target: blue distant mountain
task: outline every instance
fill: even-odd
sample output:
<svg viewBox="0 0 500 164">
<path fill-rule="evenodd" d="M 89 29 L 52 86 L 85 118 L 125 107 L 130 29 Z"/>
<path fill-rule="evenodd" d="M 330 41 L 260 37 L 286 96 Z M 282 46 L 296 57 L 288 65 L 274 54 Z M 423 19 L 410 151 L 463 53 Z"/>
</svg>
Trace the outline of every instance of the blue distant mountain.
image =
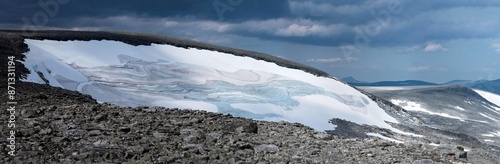
<svg viewBox="0 0 500 164">
<path fill-rule="evenodd" d="M 348 83 L 355 86 L 416 86 L 435 85 L 439 85 L 439 84 L 416 80 L 407 80 L 403 81 L 385 81 L 370 83 Z"/>
<path fill-rule="evenodd" d="M 475 81 L 471 80 L 454 80 L 447 82 L 441 85 L 459 85 L 463 86 L 470 87 L 486 82 L 488 82 L 488 80 L 479 80 Z"/>
<path fill-rule="evenodd" d="M 469 83 L 473 83 L 475 81 L 469 80 L 454 80 L 450 81 L 442 84 L 445 85 L 464 85 Z"/>
<path fill-rule="evenodd" d="M 368 83 L 370 82 L 360 81 L 351 76 L 349 76 L 344 78 L 343 78 L 340 80 L 350 84 L 351 83 Z"/>
<path fill-rule="evenodd" d="M 486 91 L 497 94 L 500 94 L 500 79 L 495 80 L 489 81 L 488 81 L 477 84 L 472 86 L 472 88 L 478 89 Z"/>
</svg>

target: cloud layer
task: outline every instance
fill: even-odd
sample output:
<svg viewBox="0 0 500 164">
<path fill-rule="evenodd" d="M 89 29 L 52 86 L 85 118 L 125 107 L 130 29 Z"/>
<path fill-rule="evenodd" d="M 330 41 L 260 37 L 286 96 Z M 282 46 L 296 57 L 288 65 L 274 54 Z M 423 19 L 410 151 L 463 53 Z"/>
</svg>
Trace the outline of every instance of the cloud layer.
<svg viewBox="0 0 500 164">
<path fill-rule="evenodd" d="M 85 1 L 71 1 L 65 5 L 61 5 L 58 14 L 49 20 L 46 26 L 51 27 L 75 29 L 115 29 L 149 31 L 169 34 L 168 28 L 184 24 L 184 28 L 189 31 L 195 31 L 201 29 L 209 29 L 213 32 L 287 42 L 316 45 L 335 46 L 346 44 L 354 44 L 358 34 L 355 29 L 361 29 L 365 34 L 376 29 L 376 35 L 367 37 L 370 42 L 367 46 L 411 45 L 457 39 L 491 38 L 497 37 L 500 32 L 500 22 L 494 15 L 500 12 L 500 1 L 491 0 L 479 1 L 468 0 L 459 2 L 450 0 L 439 1 L 379 0 L 346 1 L 306 0 L 280 0 L 272 1 L 256 0 L 252 1 L 244 0 L 239 4 L 232 6 L 228 2 L 220 1 L 231 7 L 221 14 L 225 17 L 221 21 L 212 1 L 186 0 L 137 2 L 128 0 L 124 1 L 111 0 L 107 1 L 89 0 Z M 37 11 L 43 11 L 42 7 L 30 0 L 18 0 L 0 5 L 2 26 L 9 27 L 15 27 L 24 24 L 21 20 L 24 16 L 30 20 Z M 431 45 L 424 51 L 445 50 L 437 45 Z"/>
<path fill-rule="evenodd" d="M 472 79 L 479 76 L 484 72 L 500 78 L 500 72 L 497 64 L 500 51 L 500 21 L 497 16 L 500 11 L 500 0 L 461 0 L 420 1 L 412 0 L 275 0 L 243 0 L 239 3 L 233 3 L 239 1 L 215 0 L 189 0 L 149 1 L 145 2 L 128 0 L 91 0 L 81 1 L 71 0 L 66 4 L 59 5 L 56 12 L 48 15 L 47 6 L 39 5 L 37 0 L 17 0 L 15 1 L 0 1 L 0 29 L 21 29 L 26 23 L 38 25 L 30 29 L 112 30 L 136 31 L 181 37 L 231 47 L 247 49 L 273 54 L 322 69 L 335 76 L 360 76 L 375 79 L 385 80 L 395 77 L 402 79 L 425 78 L 436 80 L 450 80 L 448 76 L 464 79 Z M 55 10 L 55 6 L 49 6 L 48 10 Z M 39 14 L 47 14 L 46 19 Z M 213 6 L 216 1 L 219 9 Z M 53 0 L 43 0 L 39 2 L 48 2 Z"/>
</svg>

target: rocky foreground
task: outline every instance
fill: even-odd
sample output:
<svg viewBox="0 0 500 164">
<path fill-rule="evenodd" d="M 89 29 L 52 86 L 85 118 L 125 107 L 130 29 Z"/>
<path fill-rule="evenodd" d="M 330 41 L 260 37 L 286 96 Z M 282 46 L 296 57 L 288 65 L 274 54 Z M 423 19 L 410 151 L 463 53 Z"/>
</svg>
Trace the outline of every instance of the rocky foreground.
<svg viewBox="0 0 500 164">
<path fill-rule="evenodd" d="M 446 163 L 457 162 L 480 163 L 495 163 L 498 155 L 487 150 L 474 149 L 466 153 L 458 146 L 439 147 L 415 143 L 398 144 L 376 138 L 354 139 L 347 139 L 317 131 L 297 123 L 257 121 L 220 114 L 194 110 L 167 109 L 162 107 L 149 107 L 123 108 L 108 104 L 98 104 L 90 97 L 79 93 L 32 83 L 18 83 L 17 105 L 15 123 L 15 157 L 8 154 L 11 149 L 8 145 L 8 134 L 11 129 L 4 124 L 0 127 L 2 134 L 0 141 L 1 153 L 0 163 Z M 9 119 L 10 113 L 3 109 L 0 118 L 4 122 Z M 2 106 L 7 107 L 6 102 L 2 100 Z M 5 98 L 6 93 L 2 92 Z"/>
</svg>

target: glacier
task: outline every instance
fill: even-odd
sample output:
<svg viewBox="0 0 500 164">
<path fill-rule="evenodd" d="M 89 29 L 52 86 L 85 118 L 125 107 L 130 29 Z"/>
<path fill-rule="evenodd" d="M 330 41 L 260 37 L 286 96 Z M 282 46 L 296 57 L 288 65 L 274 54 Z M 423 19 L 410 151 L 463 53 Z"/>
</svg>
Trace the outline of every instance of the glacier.
<svg viewBox="0 0 500 164">
<path fill-rule="evenodd" d="M 145 46 L 133 46 L 121 42 L 108 40 L 76 41 L 62 41 L 25 39 L 30 50 L 25 55 L 24 65 L 31 71 L 23 81 L 42 83 L 48 83 L 53 86 L 81 92 L 90 95 L 99 102 L 106 102 L 124 106 L 163 106 L 171 108 L 187 108 L 204 110 L 260 120 L 298 122 L 321 131 L 334 129 L 335 125 L 328 123 L 331 118 L 339 118 L 362 124 L 372 125 L 389 129 L 399 133 L 403 132 L 390 126 L 385 121 L 399 123 L 396 119 L 390 116 L 373 101 L 365 95 L 353 88 L 332 78 L 318 76 L 299 70 L 282 67 L 270 62 L 213 51 L 191 48 L 182 48 L 169 45 L 154 44 Z"/>
</svg>

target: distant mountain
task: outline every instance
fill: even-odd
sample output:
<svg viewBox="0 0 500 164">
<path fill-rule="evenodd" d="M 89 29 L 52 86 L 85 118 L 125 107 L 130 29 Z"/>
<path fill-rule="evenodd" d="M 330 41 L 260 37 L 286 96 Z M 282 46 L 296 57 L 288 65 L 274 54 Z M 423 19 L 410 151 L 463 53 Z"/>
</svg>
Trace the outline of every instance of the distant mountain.
<svg viewBox="0 0 500 164">
<path fill-rule="evenodd" d="M 403 81 L 385 81 L 370 83 L 348 83 L 355 86 L 416 86 L 435 85 L 439 85 L 439 84 L 422 81 L 416 80 L 407 80 Z"/>
<path fill-rule="evenodd" d="M 478 89 L 486 91 L 493 93 L 500 94 L 500 79 L 495 80 L 489 81 L 488 81 L 477 84 L 472 86 L 472 88 Z"/>
<path fill-rule="evenodd" d="M 482 79 L 484 80 L 478 80 L 468 84 L 466 86 L 470 87 L 483 83 L 487 82 L 490 80 L 486 80 Z"/>
<path fill-rule="evenodd" d="M 475 81 L 471 80 L 454 80 L 441 84 L 444 85 L 458 85 L 470 87 L 477 85 L 481 83 L 488 82 L 488 80 L 486 80 L 482 79 L 484 80 L 479 80 Z"/>
<path fill-rule="evenodd" d="M 473 83 L 475 81 L 469 80 L 454 80 L 450 81 L 442 84 L 445 85 L 464 85 L 469 83 Z"/>
<path fill-rule="evenodd" d="M 349 83 L 368 83 L 370 82 L 360 81 L 351 76 L 347 76 L 349 77 L 342 78 L 341 81 L 343 81 Z"/>
</svg>

